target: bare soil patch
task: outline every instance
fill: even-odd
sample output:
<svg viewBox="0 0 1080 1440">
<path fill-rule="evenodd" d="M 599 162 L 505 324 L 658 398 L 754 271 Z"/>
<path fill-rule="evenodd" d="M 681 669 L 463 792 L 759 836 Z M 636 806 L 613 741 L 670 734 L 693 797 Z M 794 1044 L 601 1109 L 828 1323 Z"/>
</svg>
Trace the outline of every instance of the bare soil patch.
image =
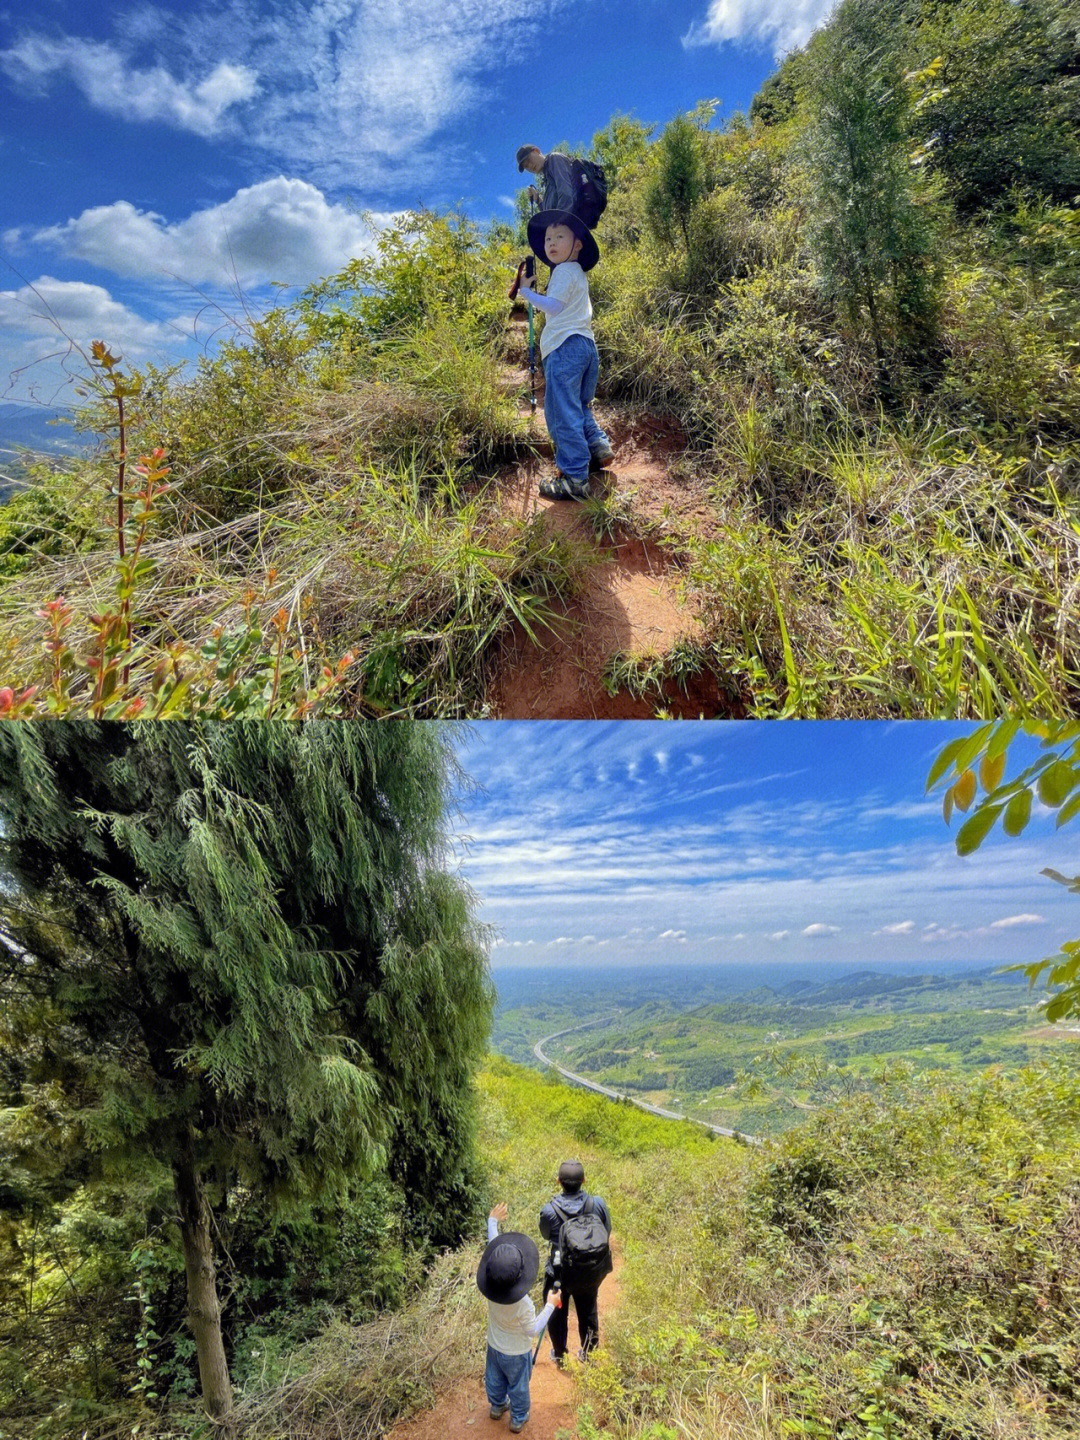
<svg viewBox="0 0 1080 1440">
<path fill-rule="evenodd" d="M 742 710 L 712 674 L 703 673 L 682 683 L 669 678 L 643 696 L 624 689 L 611 694 L 602 677 L 612 657 L 636 660 L 661 670 L 663 661 L 679 644 L 704 641 L 704 619 L 687 593 L 677 545 L 663 542 L 689 523 L 700 532 L 718 523 L 704 486 L 675 473 L 685 450 L 685 438 L 672 421 L 609 402 L 595 405 L 596 418 L 611 438 L 616 457 L 612 468 L 591 478 L 590 493 L 628 507 L 628 517 L 610 527 L 615 533 L 598 541 L 590 515 L 579 503 L 544 499 L 539 492 L 540 481 L 553 470 L 553 453 L 542 420 L 543 380 L 538 366 L 534 453 L 501 473 L 495 482 L 506 509 L 523 518 L 539 516 L 544 528 L 596 549 L 597 561 L 588 572 L 582 593 L 571 603 L 555 606 L 552 624 L 530 635 L 519 625 L 498 645 L 489 694 L 490 711 L 499 718 L 602 719 L 650 718 L 659 710 L 685 717 L 739 715 Z M 507 387 L 528 392 L 528 366 L 507 366 Z"/>
</svg>

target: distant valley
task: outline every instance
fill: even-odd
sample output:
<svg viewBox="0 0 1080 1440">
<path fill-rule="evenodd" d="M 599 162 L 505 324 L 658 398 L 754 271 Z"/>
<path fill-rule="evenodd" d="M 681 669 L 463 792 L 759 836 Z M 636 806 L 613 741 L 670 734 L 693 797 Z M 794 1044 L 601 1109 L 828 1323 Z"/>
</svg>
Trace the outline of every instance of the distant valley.
<svg viewBox="0 0 1080 1440">
<path fill-rule="evenodd" d="M 973 964 L 965 969 L 914 974 L 848 966 L 827 968 L 742 966 L 521 970 L 495 972 L 500 996 L 492 1048 L 521 1063 L 537 1065 L 533 1045 L 549 1035 L 543 1051 L 554 1063 L 634 1098 L 707 1123 L 760 1135 L 779 1134 L 819 1108 L 854 1092 L 879 1090 L 911 1075 L 934 1071 L 971 1072 L 992 1066 L 1018 1070 L 1055 1047 L 1077 1043 L 1080 1033 L 1071 1026 L 1047 1026 L 1024 977 Z"/>
</svg>

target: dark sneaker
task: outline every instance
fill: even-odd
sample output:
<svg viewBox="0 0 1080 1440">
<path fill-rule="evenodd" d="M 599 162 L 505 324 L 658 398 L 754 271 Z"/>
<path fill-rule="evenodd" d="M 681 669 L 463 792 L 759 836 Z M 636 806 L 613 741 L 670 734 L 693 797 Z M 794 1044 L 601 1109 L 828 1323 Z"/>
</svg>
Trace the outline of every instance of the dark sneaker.
<svg viewBox="0 0 1080 1440">
<path fill-rule="evenodd" d="M 579 480 L 565 475 L 557 470 L 552 477 L 544 478 L 539 487 L 539 492 L 542 497 L 549 499 L 582 500 L 589 497 L 588 478 Z"/>
<path fill-rule="evenodd" d="M 556 1354 L 553 1349 L 551 1353 L 553 1361 L 557 1368 L 561 1370 L 564 1369 L 566 1358 L 565 1353 L 561 1354 Z"/>
<path fill-rule="evenodd" d="M 489 1416 L 494 1420 L 500 1419 L 505 1413 L 508 1407 L 505 1404 L 500 1406 L 490 1405 Z"/>
<path fill-rule="evenodd" d="M 521 1432 L 528 1421 L 528 1415 L 521 1422 L 511 1420 L 509 1427 L 510 1433 L 516 1434 Z"/>
<path fill-rule="evenodd" d="M 591 453 L 589 471 L 603 470 L 612 464 L 615 458 L 613 450 L 609 447 L 606 447 Z"/>
</svg>

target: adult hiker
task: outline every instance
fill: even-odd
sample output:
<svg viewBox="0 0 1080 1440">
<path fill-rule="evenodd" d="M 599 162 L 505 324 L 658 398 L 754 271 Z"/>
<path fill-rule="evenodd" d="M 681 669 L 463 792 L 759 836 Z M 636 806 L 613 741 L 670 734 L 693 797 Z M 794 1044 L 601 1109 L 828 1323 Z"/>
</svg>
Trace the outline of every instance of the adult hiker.
<svg viewBox="0 0 1080 1440">
<path fill-rule="evenodd" d="M 506 1202 L 499 1202 L 490 1212 L 488 1222 L 488 1244 L 481 1259 L 476 1276 L 478 1288 L 488 1302 L 488 1320 L 485 1386 L 492 1419 L 500 1419 L 509 1407 L 511 1433 L 520 1433 L 529 1418 L 533 1336 L 541 1335 L 548 1318 L 562 1303 L 558 1290 L 537 1316 L 528 1292 L 536 1278 L 539 1267 L 539 1253 L 534 1241 L 520 1232 L 499 1233 L 499 1223 L 508 1217 Z"/>
<path fill-rule="evenodd" d="M 517 151 L 516 158 L 519 172 L 527 171 L 542 178 L 542 197 L 534 186 L 529 187 L 529 198 L 544 211 L 559 210 L 572 212 L 590 228 L 595 227 L 606 205 L 607 189 L 604 168 L 596 162 L 555 152 L 544 155 L 536 145 L 523 145 Z"/>
<path fill-rule="evenodd" d="M 539 1226 L 542 1237 L 552 1246 L 544 1272 L 543 1301 L 554 1285 L 560 1285 L 564 1305 L 553 1313 L 548 1323 L 554 1360 L 561 1368 L 567 1351 L 568 1301 L 573 1298 L 581 1346 L 577 1357 L 584 1361 L 599 1342 L 598 1293 L 600 1284 L 613 1267 L 610 1244 L 611 1217 L 603 1200 L 584 1191 L 584 1166 L 577 1159 L 560 1163 L 557 1179 L 562 1191 L 540 1211 Z"/>
<path fill-rule="evenodd" d="M 516 157 L 519 173 L 526 172 L 542 177 L 542 197 L 536 186 L 530 186 L 530 198 L 544 210 L 573 210 L 575 197 L 574 173 L 571 158 L 557 151 L 545 156 L 536 145 L 522 145 L 517 151 Z"/>
<path fill-rule="evenodd" d="M 528 222 L 528 239 L 535 254 L 553 267 L 546 294 L 539 294 L 523 279 L 520 266 L 515 284 L 517 295 L 544 312 L 545 324 L 539 341 L 545 381 L 544 405 L 545 421 L 555 449 L 555 475 L 540 482 L 540 494 L 549 499 L 584 500 L 589 496 L 589 470 L 605 468 L 614 458 L 610 442 L 594 417 L 591 407 L 597 385 L 599 358 L 591 327 L 592 309 L 586 272 L 599 261 L 599 247 L 586 225 L 572 211 L 542 211 Z"/>
</svg>

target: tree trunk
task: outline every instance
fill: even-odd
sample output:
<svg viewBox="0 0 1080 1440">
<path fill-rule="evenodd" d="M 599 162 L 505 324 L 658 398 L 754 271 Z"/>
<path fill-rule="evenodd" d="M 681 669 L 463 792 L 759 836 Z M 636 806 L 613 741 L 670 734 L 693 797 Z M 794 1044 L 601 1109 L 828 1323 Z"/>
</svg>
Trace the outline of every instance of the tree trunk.
<svg viewBox="0 0 1080 1440">
<path fill-rule="evenodd" d="M 220 1308 L 217 1292 L 209 1207 L 190 1147 L 173 1164 L 176 1194 L 179 1206 L 187 1285 L 187 1318 L 195 1339 L 204 1405 L 211 1419 L 227 1423 L 231 1407 L 231 1386 L 221 1333 Z"/>
</svg>

